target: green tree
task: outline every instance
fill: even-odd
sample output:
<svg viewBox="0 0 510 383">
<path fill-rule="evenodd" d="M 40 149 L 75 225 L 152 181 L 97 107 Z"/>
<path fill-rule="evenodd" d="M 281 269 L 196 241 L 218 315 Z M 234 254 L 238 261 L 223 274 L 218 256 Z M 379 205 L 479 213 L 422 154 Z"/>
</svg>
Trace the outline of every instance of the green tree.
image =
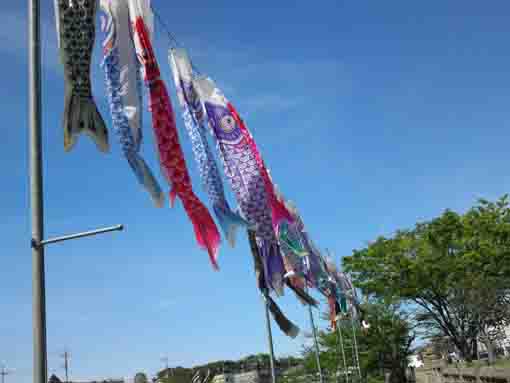
<svg viewBox="0 0 510 383">
<path fill-rule="evenodd" d="M 158 380 L 163 383 L 190 383 L 193 375 L 193 370 L 191 369 L 180 367 L 176 368 L 172 368 L 171 371 L 164 370 L 158 373 Z"/>
<path fill-rule="evenodd" d="M 395 304 L 389 304 L 379 299 L 374 298 L 362 306 L 365 313 L 365 318 L 371 325 L 368 330 L 362 331 L 359 326 L 355 326 L 355 333 L 359 351 L 360 361 L 360 367 L 363 377 L 369 381 L 384 381 L 384 376 L 387 371 L 390 375 L 390 382 L 406 383 L 406 370 L 409 357 L 411 353 L 411 346 L 415 337 L 412 325 L 403 311 Z M 328 328 L 327 330 L 318 332 L 318 338 L 321 366 L 324 373 L 333 377 L 343 363 L 340 351 L 338 333 Z M 353 343 L 353 328 L 350 320 L 342 320 L 340 324 L 342 331 L 343 341 L 346 348 L 346 356 L 347 366 L 354 366 L 352 351 Z M 303 354 L 306 371 L 310 374 L 316 373 L 316 358 L 313 347 L 305 347 Z"/>
<path fill-rule="evenodd" d="M 52 374 L 48 382 L 51 383 L 62 383 L 62 381 L 54 374 Z"/>
<path fill-rule="evenodd" d="M 135 383 L 148 383 L 148 379 L 146 374 L 142 372 L 140 372 L 136 374 L 134 380 Z"/>
<path fill-rule="evenodd" d="M 485 331 L 508 322 L 508 304 L 510 273 L 510 210 L 506 196 L 494 203 L 483 200 L 476 206 L 463 215 L 447 210 L 439 217 L 428 222 L 416 224 L 415 229 L 399 231 L 391 238 L 380 237 L 363 249 L 354 251 L 352 256 L 344 258 L 344 269 L 353 273 L 354 281 L 365 293 L 374 294 L 390 301 L 398 301 L 412 305 L 421 326 L 431 336 L 445 336 L 449 338 L 464 359 L 470 361 L 476 353 L 476 341 Z"/>
</svg>

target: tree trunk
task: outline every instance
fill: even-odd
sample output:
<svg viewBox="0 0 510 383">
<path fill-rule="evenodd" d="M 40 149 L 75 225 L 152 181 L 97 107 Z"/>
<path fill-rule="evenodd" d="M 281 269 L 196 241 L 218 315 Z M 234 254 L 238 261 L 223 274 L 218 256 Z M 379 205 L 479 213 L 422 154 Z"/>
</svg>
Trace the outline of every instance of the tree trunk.
<svg viewBox="0 0 510 383">
<path fill-rule="evenodd" d="M 392 368 L 389 379 L 389 382 L 394 383 L 406 383 L 407 381 L 406 371 L 399 366 L 393 365 Z"/>
<path fill-rule="evenodd" d="M 494 342 L 487 338 L 483 338 L 482 341 L 486 347 L 487 349 L 488 357 L 488 361 L 490 365 L 492 365 L 496 362 L 495 347 Z"/>
<path fill-rule="evenodd" d="M 407 381 L 405 371 L 402 367 L 402 360 L 401 362 L 400 357 L 397 346 L 395 341 L 392 346 L 391 359 L 391 364 L 390 383 L 406 383 Z"/>
<path fill-rule="evenodd" d="M 458 350 L 460 358 L 467 362 L 472 362 L 473 359 L 472 354 L 472 348 L 469 343 L 466 339 L 455 340 L 454 343 Z"/>
<path fill-rule="evenodd" d="M 391 382 L 394 383 L 407 383 L 408 380 L 407 379 L 406 371 L 401 368 L 399 368 L 393 372 L 392 375 Z"/>
<path fill-rule="evenodd" d="M 471 341 L 472 354 L 472 358 L 473 360 L 477 360 L 479 359 L 478 350 L 478 342 L 476 338 L 473 338 L 472 343 Z"/>
</svg>

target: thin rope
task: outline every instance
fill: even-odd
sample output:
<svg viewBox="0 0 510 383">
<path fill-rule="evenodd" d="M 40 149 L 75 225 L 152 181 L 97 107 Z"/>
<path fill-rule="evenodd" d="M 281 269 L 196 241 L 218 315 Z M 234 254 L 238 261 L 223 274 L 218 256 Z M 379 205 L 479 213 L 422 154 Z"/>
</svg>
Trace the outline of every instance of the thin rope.
<svg viewBox="0 0 510 383">
<path fill-rule="evenodd" d="M 159 13 L 156 10 L 152 4 L 151 3 L 151 8 L 156 17 L 157 21 L 158 21 L 165 31 L 170 41 L 174 43 L 174 47 L 177 47 L 182 46 L 179 42 L 171 32 L 168 26 L 163 20 Z"/>
<path fill-rule="evenodd" d="M 170 29 L 161 16 L 155 9 L 153 4 L 151 2 L 151 8 L 156 17 L 157 22 L 161 25 L 165 32 L 169 40 L 169 44 L 171 48 L 176 48 L 181 47 L 181 48 L 185 47 L 179 42 L 175 36 L 170 30 Z M 196 74 L 200 75 L 201 73 L 199 69 L 195 66 L 193 62 L 190 57 L 190 59 L 192 68 Z"/>
</svg>

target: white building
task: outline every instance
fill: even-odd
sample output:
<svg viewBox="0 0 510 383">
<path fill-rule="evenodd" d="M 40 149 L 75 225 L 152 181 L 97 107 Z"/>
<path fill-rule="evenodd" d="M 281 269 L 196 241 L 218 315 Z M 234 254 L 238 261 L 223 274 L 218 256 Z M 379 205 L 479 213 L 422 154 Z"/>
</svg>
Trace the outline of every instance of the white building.
<svg viewBox="0 0 510 383">
<path fill-rule="evenodd" d="M 420 356 L 416 355 L 417 354 L 409 356 L 409 360 L 408 367 L 419 368 L 424 366 L 424 365 L 423 361 L 418 357 Z"/>
<path fill-rule="evenodd" d="M 510 355 L 510 326 L 507 326 L 504 331 L 505 331 L 505 338 L 501 343 L 502 348 L 505 350 L 505 355 Z"/>
<path fill-rule="evenodd" d="M 505 334 L 504 338 L 500 340 L 495 342 L 496 343 L 496 347 L 500 348 L 503 352 L 505 356 L 510 356 L 510 326 L 506 326 L 504 330 L 504 334 Z M 487 352 L 487 348 L 483 342 L 479 341 L 478 344 L 479 352 L 483 352 L 481 353 Z"/>
<path fill-rule="evenodd" d="M 242 373 L 229 373 L 217 375 L 213 378 L 212 383 L 270 383 L 271 379 L 270 370 L 256 370 Z"/>
</svg>

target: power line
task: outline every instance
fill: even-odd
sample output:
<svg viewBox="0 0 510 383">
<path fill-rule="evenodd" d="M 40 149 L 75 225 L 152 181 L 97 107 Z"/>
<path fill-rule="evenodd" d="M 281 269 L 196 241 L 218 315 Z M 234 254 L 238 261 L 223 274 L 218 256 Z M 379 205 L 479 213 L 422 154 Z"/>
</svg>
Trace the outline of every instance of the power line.
<svg viewBox="0 0 510 383">
<path fill-rule="evenodd" d="M 165 369 L 166 377 L 168 380 L 169 376 L 169 372 L 173 377 L 173 370 L 169 368 L 169 360 L 168 356 L 164 356 L 166 357 L 162 357 L 160 360 L 165 363 Z"/>
</svg>

